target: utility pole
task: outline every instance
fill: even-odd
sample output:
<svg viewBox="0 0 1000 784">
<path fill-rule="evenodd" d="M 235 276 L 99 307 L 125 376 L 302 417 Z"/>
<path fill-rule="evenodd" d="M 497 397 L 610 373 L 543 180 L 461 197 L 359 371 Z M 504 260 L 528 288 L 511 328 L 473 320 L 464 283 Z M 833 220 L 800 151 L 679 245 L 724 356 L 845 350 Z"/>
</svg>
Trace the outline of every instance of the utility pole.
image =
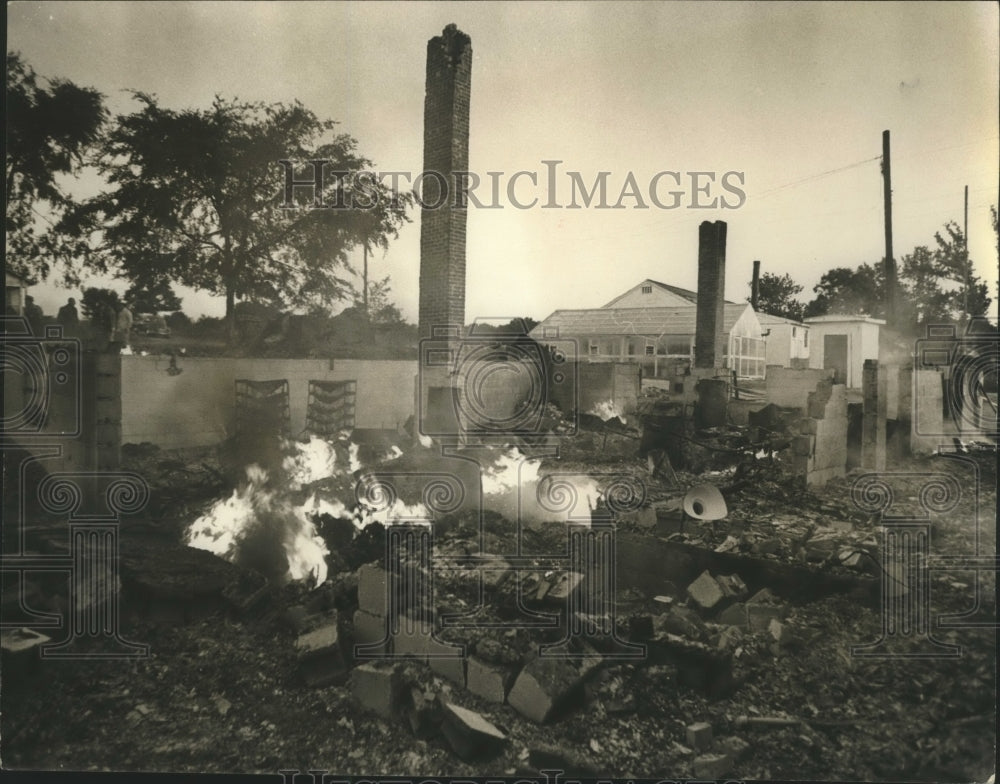
<svg viewBox="0 0 1000 784">
<path fill-rule="evenodd" d="M 968 184 L 964 188 L 964 208 L 963 231 L 963 256 L 964 300 L 963 311 L 967 322 L 969 317 L 969 303 L 968 305 L 970 276 L 968 249 Z"/>
<path fill-rule="evenodd" d="M 363 306 L 364 312 L 366 319 L 369 315 L 368 266 L 368 246 L 366 241 L 363 246 Z"/>
<path fill-rule="evenodd" d="M 885 247 L 884 273 L 886 290 L 885 294 L 886 316 L 887 326 L 893 329 L 896 325 L 896 271 L 892 246 L 892 219 L 890 149 L 890 130 L 884 130 L 882 137 L 882 167 L 884 199 Z"/>
</svg>

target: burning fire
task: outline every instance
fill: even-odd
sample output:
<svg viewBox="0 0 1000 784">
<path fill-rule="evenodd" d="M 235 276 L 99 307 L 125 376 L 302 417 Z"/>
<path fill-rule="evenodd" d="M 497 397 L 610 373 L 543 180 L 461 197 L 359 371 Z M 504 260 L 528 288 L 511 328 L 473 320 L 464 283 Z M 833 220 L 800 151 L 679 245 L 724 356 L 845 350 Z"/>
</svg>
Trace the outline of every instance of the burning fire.
<svg viewBox="0 0 1000 784">
<path fill-rule="evenodd" d="M 588 413 L 598 417 L 606 422 L 616 417 L 620 419 L 623 423 L 627 422 L 624 412 L 611 398 L 607 400 L 597 403 L 593 406 Z"/>
<path fill-rule="evenodd" d="M 188 528 L 185 543 L 282 580 L 310 580 L 315 587 L 326 581 L 328 548 L 315 524 L 322 515 L 352 521 L 357 532 L 376 522 L 386 526 L 399 521 L 429 524 L 435 519 L 424 503 L 408 503 L 394 496 L 360 498 L 352 508 L 330 494 L 334 492 L 322 480 L 354 474 L 361 468 L 358 445 L 349 441 L 346 434 L 336 441 L 327 441 L 314 436 L 303 442 L 284 442 L 285 455 L 279 467 L 270 472 L 256 464 L 246 468 L 246 480 L 227 498 L 219 499 Z M 603 493 L 596 480 L 582 473 L 541 473 L 541 462 L 514 449 L 492 450 L 480 473 L 483 505 L 515 523 L 586 522 Z M 398 459 L 402 453 L 397 446 L 383 455 L 382 462 Z"/>
<path fill-rule="evenodd" d="M 531 524 L 550 522 L 586 522 L 602 494 L 597 482 L 588 476 L 576 473 L 541 474 L 541 460 L 522 455 L 517 448 L 499 454 L 492 466 L 485 467 L 481 475 L 484 506 L 511 520 Z"/>
<path fill-rule="evenodd" d="M 316 586 L 323 583 L 327 576 L 326 557 L 329 551 L 323 539 L 319 537 L 310 515 L 326 510 L 341 514 L 344 510 L 328 503 L 324 507 L 312 496 L 303 504 L 297 506 L 268 486 L 268 473 L 255 464 L 247 468 L 247 481 L 228 498 L 218 501 L 189 528 L 186 541 L 189 546 L 207 550 L 230 561 L 257 564 L 262 558 L 262 552 L 279 543 L 287 561 L 287 578 L 293 580 L 311 579 Z"/>
</svg>

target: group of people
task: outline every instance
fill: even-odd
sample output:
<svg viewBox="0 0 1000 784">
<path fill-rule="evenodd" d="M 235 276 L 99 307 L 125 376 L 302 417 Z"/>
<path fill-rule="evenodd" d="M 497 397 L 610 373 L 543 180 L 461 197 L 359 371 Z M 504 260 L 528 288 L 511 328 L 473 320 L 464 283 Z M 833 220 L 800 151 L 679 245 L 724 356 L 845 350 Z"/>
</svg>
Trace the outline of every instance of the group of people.
<svg viewBox="0 0 1000 784">
<path fill-rule="evenodd" d="M 93 322 L 97 328 L 98 344 L 111 353 L 120 353 L 129 343 L 133 320 L 133 316 L 128 306 L 119 301 L 113 305 L 105 301 L 98 304 Z M 57 313 L 56 322 L 63 327 L 63 335 L 67 337 L 78 337 L 80 320 L 75 298 L 70 297 Z M 44 337 L 45 317 L 41 307 L 35 303 L 34 298 L 30 295 L 25 298 L 24 314 L 33 334 L 39 337 Z"/>
</svg>

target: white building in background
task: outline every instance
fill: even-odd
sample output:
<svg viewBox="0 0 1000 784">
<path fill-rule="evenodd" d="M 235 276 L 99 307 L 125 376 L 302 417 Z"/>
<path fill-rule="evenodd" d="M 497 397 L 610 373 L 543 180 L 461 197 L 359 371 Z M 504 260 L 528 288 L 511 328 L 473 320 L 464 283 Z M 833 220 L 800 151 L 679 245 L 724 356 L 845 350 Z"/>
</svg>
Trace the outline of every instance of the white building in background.
<svg viewBox="0 0 1000 784">
<path fill-rule="evenodd" d="M 847 388 L 861 388 L 864 360 L 879 358 L 879 331 L 886 321 L 866 316 L 827 315 L 804 319 L 810 329 L 810 340 L 809 367 L 818 369 L 831 368 L 835 370 L 835 383 L 845 383 Z"/>
<path fill-rule="evenodd" d="M 809 357 L 809 327 L 802 322 L 757 311 L 757 318 L 762 328 L 766 347 L 766 365 L 779 365 L 785 367 L 791 367 L 796 364 L 801 364 Z M 792 361 L 800 359 L 798 363 Z"/>
</svg>

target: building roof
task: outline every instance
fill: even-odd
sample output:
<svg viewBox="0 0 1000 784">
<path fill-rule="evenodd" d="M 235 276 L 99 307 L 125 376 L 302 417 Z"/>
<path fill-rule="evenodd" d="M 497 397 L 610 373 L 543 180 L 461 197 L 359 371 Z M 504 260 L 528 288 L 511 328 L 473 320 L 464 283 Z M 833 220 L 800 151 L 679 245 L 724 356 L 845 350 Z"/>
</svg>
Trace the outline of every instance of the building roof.
<svg viewBox="0 0 1000 784">
<path fill-rule="evenodd" d="M 806 326 L 803 322 L 788 318 L 757 311 L 756 313 L 758 320 L 762 325 L 775 324 L 781 324 L 785 323 L 797 326 Z"/>
<path fill-rule="evenodd" d="M 810 317 L 805 319 L 806 324 L 841 323 L 869 323 L 879 325 L 886 325 L 885 319 L 879 319 L 864 315 L 831 314 L 822 316 Z"/>
<path fill-rule="evenodd" d="M 535 327 L 529 335 L 537 340 L 542 340 L 546 329 L 558 328 L 560 335 L 571 336 L 612 335 L 681 335 L 694 334 L 696 330 L 696 306 L 678 306 L 673 307 L 625 308 L 607 308 L 576 310 L 557 310 Z M 728 334 L 742 314 L 750 307 L 749 303 L 726 303 L 724 307 L 723 329 Z"/>
<path fill-rule="evenodd" d="M 688 300 L 693 304 L 697 304 L 697 292 L 670 285 L 651 279 L 645 279 L 625 292 L 619 295 L 602 307 L 605 308 L 610 308 L 619 300 L 635 289 L 638 285 L 651 284 L 671 293 Z M 726 304 L 736 304 L 730 303 L 727 299 Z"/>
</svg>

